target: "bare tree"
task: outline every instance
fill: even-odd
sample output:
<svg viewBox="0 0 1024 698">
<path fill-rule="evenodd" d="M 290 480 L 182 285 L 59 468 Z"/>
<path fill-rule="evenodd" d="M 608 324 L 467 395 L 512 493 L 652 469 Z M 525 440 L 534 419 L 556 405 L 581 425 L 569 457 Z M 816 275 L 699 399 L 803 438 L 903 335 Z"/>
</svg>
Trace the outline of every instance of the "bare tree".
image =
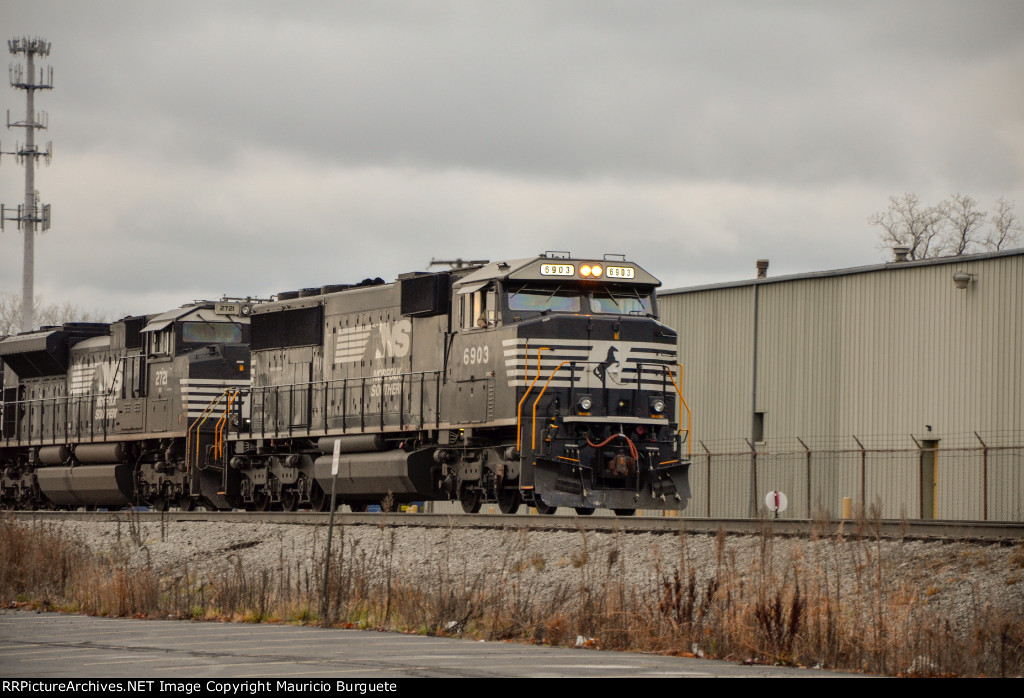
<svg viewBox="0 0 1024 698">
<path fill-rule="evenodd" d="M 21 321 L 21 307 L 20 296 L 16 294 L 4 293 L 0 293 L 0 338 L 20 331 Z"/>
<path fill-rule="evenodd" d="M 947 201 L 941 203 L 936 207 L 943 220 L 942 225 L 944 229 L 941 236 L 943 245 L 937 256 L 958 256 L 969 252 L 976 245 L 979 228 L 985 223 L 987 213 L 978 209 L 978 201 L 968 195 L 963 195 L 956 193 Z"/>
<path fill-rule="evenodd" d="M 868 219 L 869 223 L 881 227 L 881 249 L 888 249 L 898 245 L 904 245 L 909 248 L 908 259 L 912 260 L 923 259 L 937 255 L 936 249 L 942 246 L 937 242 L 941 234 L 942 214 L 937 208 L 923 205 L 915 194 L 907 193 L 900 197 L 892 196 L 887 210 L 873 215 Z"/>
<path fill-rule="evenodd" d="M 52 304 L 44 303 L 41 296 L 36 296 L 35 305 L 35 320 L 38 327 L 53 325 L 61 325 L 68 322 L 106 322 L 110 314 L 97 311 L 87 311 L 74 304 L 67 301 L 61 304 Z M 21 298 L 19 294 L 11 293 L 0 293 L 0 337 L 15 334 L 21 330 Z"/>
<path fill-rule="evenodd" d="M 1009 248 L 1020 243 L 1024 229 L 1013 210 L 1015 202 L 1001 197 L 997 200 L 995 213 L 990 218 L 993 228 L 982 242 L 986 248 L 995 251 Z"/>
<path fill-rule="evenodd" d="M 971 196 L 958 193 L 951 195 L 949 199 L 933 206 L 924 205 L 914 193 L 908 193 L 901 196 L 890 196 L 888 210 L 871 215 L 867 222 L 880 228 L 880 249 L 887 250 L 899 245 L 909 247 L 908 260 L 916 260 L 944 256 L 957 256 L 985 250 L 995 251 L 1009 248 L 1020 241 L 1023 228 L 1013 211 L 1014 202 L 1001 198 L 997 201 L 996 212 L 989 220 L 992 230 L 984 230 L 987 213 L 979 208 L 979 202 Z"/>
</svg>

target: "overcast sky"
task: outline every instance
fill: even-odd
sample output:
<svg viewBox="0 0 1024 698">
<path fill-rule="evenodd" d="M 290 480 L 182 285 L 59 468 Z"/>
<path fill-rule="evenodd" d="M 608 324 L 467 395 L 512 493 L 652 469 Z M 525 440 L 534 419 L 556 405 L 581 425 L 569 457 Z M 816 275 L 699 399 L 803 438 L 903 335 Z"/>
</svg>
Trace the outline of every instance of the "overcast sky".
<svg viewBox="0 0 1024 698">
<path fill-rule="evenodd" d="M 53 163 L 37 172 L 37 189 L 53 211 L 53 228 L 36 242 L 36 290 L 44 299 L 117 314 L 156 312 L 196 298 L 255 295 L 424 269 L 432 258 L 502 259 L 566 249 L 578 256 L 625 253 L 672 288 L 752 277 L 756 258 L 771 259 L 771 276 L 883 262 L 876 231 L 866 222 L 894 193 L 915 192 L 928 204 L 958 192 L 974 195 L 989 212 L 1000 195 L 1014 200 L 1024 217 L 1024 2 L 791 2 L 415 1 L 62 2 L 3 0 L 0 23 L 7 36 L 41 36 L 51 42 L 55 89 L 37 93 L 37 108 L 48 111 L 50 128 L 38 137 L 55 143 Z M 21 292 L 22 238 L 10 225 L 0 237 L 0 292 Z M 0 201 L 14 206 L 23 201 L 23 169 L 6 154 L 0 162 Z M 24 119 L 24 92 L 0 85 L 0 107 Z M 24 138 L 23 129 L 0 131 L 4 151 Z"/>
</svg>

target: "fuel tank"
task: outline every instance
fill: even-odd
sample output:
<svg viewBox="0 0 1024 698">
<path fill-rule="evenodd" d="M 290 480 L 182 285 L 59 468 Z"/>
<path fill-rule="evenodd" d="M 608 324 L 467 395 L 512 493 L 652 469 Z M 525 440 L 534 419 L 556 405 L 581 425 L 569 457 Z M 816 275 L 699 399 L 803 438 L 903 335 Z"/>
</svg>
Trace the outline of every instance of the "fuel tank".
<svg viewBox="0 0 1024 698">
<path fill-rule="evenodd" d="M 58 506 L 99 506 L 120 508 L 131 504 L 131 496 L 134 489 L 131 466 L 126 464 L 97 464 L 72 467 L 47 467 L 39 468 L 35 471 L 39 487 L 48 499 Z"/>
</svg>

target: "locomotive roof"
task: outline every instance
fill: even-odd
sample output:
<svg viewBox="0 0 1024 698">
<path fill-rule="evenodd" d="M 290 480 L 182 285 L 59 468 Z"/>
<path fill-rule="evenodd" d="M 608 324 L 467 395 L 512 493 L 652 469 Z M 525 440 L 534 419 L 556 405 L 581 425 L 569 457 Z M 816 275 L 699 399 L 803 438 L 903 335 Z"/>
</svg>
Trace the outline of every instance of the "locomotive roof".
<svg viewBox="0 0 1024 698">
<path fill-rule="evenodd" d="M 109 333 L 109 323 L 68 323 L 60 327 L 50 326 L 38 330 L 9 337 L 0 342 L 0 358 L 6 364 L 21 378 L 55 375 L 66 371 L 69 347 L 88 338 Z"/>
<path fill-rule="evenodd" d="M 543 281 L 547 282 L 575 280 L 582 281 L 600 281 L 614 284 L 660 286 L 661 282 L 636 264 L 622 259 L 583 259 L 540 256 L 521 259 L 491 262 L 468 274 L 453 284 L 457 291 L 470 286 L 482 285 L 492 280 L 513 281 Z M 588 278 L 580 272 L 584 266 L 596 264 L 606 268 L 629 270 L 616 278 L 605 274 L 600 279 Z"/>
<path fill-rule="evenodd" d="M 211 304 L 207 303 L 203 303 L 185 306 L 168 311 L 152 317 L 141 332 L 152 332 L 161 330 L 178 320 L 185 320 L 207 322 L 225 322 L 226 316 L 215 312 Z M 239 323 L 247 323 L 249 318 L 242 316 L 231 316 L 230 322 Z"/>
</svg>

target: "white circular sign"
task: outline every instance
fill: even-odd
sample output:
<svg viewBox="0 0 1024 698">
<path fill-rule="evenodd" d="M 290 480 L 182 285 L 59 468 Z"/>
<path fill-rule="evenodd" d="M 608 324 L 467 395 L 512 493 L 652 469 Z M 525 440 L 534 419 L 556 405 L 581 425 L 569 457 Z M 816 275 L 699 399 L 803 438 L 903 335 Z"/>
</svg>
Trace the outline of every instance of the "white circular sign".
<svg viewBox="0 0 1024 698">
<path fill-rule="evenodd" d="M 785 494 L 780 491 L 770 491 L 765 498 L 765 504 L 770 511 L 778 513 L 786 510 L 788 504 L 788 500 Z"/>
</svg>

